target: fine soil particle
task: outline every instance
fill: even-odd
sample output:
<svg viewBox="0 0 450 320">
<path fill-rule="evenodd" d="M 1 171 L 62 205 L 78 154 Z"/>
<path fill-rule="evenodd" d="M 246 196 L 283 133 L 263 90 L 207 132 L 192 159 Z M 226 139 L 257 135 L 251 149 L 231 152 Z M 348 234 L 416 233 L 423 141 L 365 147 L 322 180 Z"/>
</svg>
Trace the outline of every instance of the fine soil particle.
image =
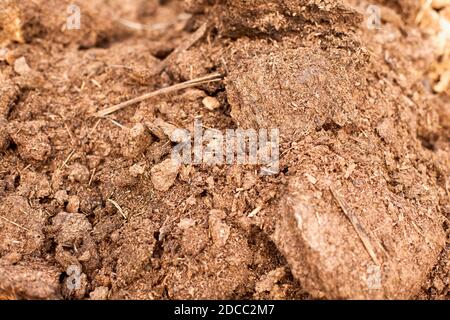
<svg viewBox="0 0 450 320">
<path fill-rule="evenodd" d="M 81 29 L 68 29 L 67 20 L 74 13 L 71 0 L 31 1 L 6 0 L 0 2 L 0 299 L 305 299 L 316 298 L 383 299 L 448 299 L 450 295 L 449 219 L 450 215 L 450 113 L 448 92 L 435 93 L 434 66 L 446 63 L 445 55 L 435 52 L 432 40 L 414 25 L 420 8 L 409 1 L 376 1 L 382 13 L 381 28 L 366 27 L 367 0 L 187 1 L 102 0 L 80 1 Z M 233 164 L 181 164 L 170 158 L 174 147 L 183 141 L 179 128 L 194 133 L 200 120 L 202 133 L 225 132 L 229 129 L 279 129 L 279 173 L 260 176 L 261 166 Z M 220 73 L 220 80 L 164 95 L 157 95 L 98 119 L 97 112 L 144 94 L 213 73 Z"/>
</svg>

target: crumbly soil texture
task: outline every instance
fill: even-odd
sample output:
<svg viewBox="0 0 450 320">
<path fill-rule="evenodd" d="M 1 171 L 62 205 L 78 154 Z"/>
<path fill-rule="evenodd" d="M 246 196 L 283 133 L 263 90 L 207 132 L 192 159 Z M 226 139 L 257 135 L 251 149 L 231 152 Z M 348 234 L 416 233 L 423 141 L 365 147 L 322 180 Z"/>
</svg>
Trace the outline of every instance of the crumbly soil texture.
<svg viewBox="0 0 450 320">
<path fill-rule="evenodd" d="M 427 72 L 439 59 L 429 37 L 413 24 L 421 3 L 413 1 L 317 0 L 185 0 L 82 0 L 4 0 L 0 2 L 0 299 L 450 299 L 450 100 L 447 92 L 435 93 Z M 229 129 L 279 129 L 279 170 L 268 175 L 261 164 L 202 162 L 178 165 L 170 156 L 179 141 L 173 133 L 177 128 L 193 132 L 200 119 L 203 132 L 223 132 Z M 101 112 L 137 96 L 216 73 L 215 81 L 196 83 L 179 90 L 156 95 L 110 112 Z M 381 13 L 379 24 L 367 24 L 367 7 L 375 4 Z"/>
</svg>

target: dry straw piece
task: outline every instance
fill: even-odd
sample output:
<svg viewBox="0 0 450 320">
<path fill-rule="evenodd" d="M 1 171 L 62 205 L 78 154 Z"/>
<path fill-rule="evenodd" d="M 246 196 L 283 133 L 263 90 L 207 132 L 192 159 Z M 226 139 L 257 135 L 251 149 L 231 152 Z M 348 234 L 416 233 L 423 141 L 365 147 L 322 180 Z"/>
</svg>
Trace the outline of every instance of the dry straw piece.
<svg viewBox="0 0 450 320">
<path fill-rule="evenodd" d="M 209 75 L 191 80 L 171 86 L 154 91 L 113 106 L 107 108 L 102 110 L 95 114 L 96 117 L 103 117 L 113 113 L 126 107 L 146 100 L 156 96 L 165 94 L 196 86 L 213 82 L 219 81 L 223 79 L 223 75 L 219 73 L 214 73 Z"/>
<path fill-rule="evenodd" d="M 128 218 L 128 217 L 124 212 L 120 206 L 117 202 L 111 199 L 106 200 L 111 203 L 119 212 L 126 221 Z"/>
<path fill-rule="evenodd" d="M 376 255 L 371 242 L 370 237 L 364 228 L 361 224 L 359 220 L 352 210 L 344 200 L 333 187 L 330 186 L 330 190 L 333 196 L 336 200 L 344 213 L 348 219 L 349 219 L 367 251 L 374 263 L 379 266 L 380 263 Z"/>
</svg>

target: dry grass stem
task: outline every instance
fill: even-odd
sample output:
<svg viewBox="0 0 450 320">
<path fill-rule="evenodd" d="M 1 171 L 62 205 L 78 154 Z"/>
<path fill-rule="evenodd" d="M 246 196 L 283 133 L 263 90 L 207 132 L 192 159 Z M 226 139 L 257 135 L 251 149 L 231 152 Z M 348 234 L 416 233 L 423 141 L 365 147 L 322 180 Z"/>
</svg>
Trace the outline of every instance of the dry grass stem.
<svg viewBox="0 0 450 320">
<path fill-rule="evenodd" d="M 377 265 L 381 265 L 376 255 L 371 242 L 370 237 L 363 226 L 361 224 L 356 216 L 352 210 L 341 196 L 337 192 L 334 188 L 330 186 L 330 190 L 333 196 L 336 200 L 346 216 L 350 221 L 368 253 L 373 261 Z"/>
<path fill-rule="evenodd" d="M 96 117 L 104 117 L 126 107 L 146 100 L 156 96 L 173 92 L 188 88 L 197 86 L 203 84 L 222 80 L 223 76 L 219 73 L 216 73 L 201 77 L 171 86 L 154 91 L 143 95 L 113 106 L 107 108 L 96 113 Z"/>
</svg>

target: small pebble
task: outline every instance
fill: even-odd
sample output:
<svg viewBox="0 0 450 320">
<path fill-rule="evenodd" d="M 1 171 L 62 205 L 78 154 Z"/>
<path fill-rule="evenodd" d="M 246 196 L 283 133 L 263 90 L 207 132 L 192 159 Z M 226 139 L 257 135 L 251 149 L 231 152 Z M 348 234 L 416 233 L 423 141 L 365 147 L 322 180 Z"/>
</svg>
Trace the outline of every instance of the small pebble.
<svg viewBox="0 0 450 320">
<path fill-rule="evenodd" d="M 129 159 L 133 159 L 137 157 L 145 152 L 152 142 L 152 138 L 147 128 L 143 124 L 139 123 L 134 125 L 131 129 L 126 129 L 122 130 L 122 133 L 119 141 L 121 146 L 123 156 Z"/>
<path fill-rule="evenodd" d="M 175 161 L 169 158 L 159 164 L 154 166 L 151 170 L 151 180 L 155 188 L 160 191 L 165 191 L 169 190 L 174 183 L 180 169 L 180 165 Z"/>
<path fill-rule="evenodd" d="M 70 213 L 78 213 L 80 205 L 80 201 L 79 197 L 74 195 L 69 197 L 67 206 L 66 207 L 66 211 Z"/>
<path fill-rule="evenodd" d="M 211 111 L 213 111 L 219 108 L 220 107 L 220 103 L 216 98 L 212 97 L 205 97 L 202 101 L 204 107 Z"/>
<path fill-rule="evenodd" d="M 54 198 L 57 202 L 60 205 L 64 205 L 64 203 L 68 201 L 69 198 L 66 190 L 60 190 L 55 193 Z"/>
<path fill-rule="evenodd" d="M 222 221 L 225 217 L 225 213 L 221 210 L 211 210 L 209 214 L 209 227 L 211 236 L 214 243 L 219 246 L 224 246 L 226 243 L 230 235 L 231 229 L 227 224 Z"/>
<path fill-rule="evenodd" d="M 95 290 L 90 293 L 89 294 L 89 298 L 92 300 L 108 300 L 109 289 L 106 287 L 96 287 Z"/>
<path fill-rule="evenodd" d="M 81 164 L 77 163 L 74 164 L 70 166 L 69 180 L 73 182 L 88 183 L 90 178 L 90 174 L 88 168 L 85 166 Z"/>
<path fill-rule="evenodd" d="M 445 285 L 441 279 L 437 277 L 433 280 L 433 284 L 434 288 L 438 291 L 438 293 L 442 292 L 445 286 Z"/>
<path fill-rule="evenodd" d="M 184 218 L 186 219 L 180 219 L 182 220 L 178 223 L 178 227 L 183 230 L 195 226 L 195 220 L 188 218 Z"/>
<path fill-rule="evenodd" d="M 183 95 L 184 99 L 185 98 L 189 101 L 195 101 L 198 99 L 205 97 L 205 95 L 206 95 L 204 91 L 197 89 L 193 88 L 191 89 L 187 89 Z"/>
<path fill-rule="evenodd" d="M 140 164 L 135 164 L 129 168 L 130 175 L 133 177 L 137 177 L 144 174 L 145 172 L 145 166 Z"/>
<path fill-rule="evenodd" d="M 29 74 L 32 70 L 29 66 L 25 58 L 26 57 L 19 57 L 14 63 L 14 71 L 20 75 L 25 75 Z"/>
</svg>

